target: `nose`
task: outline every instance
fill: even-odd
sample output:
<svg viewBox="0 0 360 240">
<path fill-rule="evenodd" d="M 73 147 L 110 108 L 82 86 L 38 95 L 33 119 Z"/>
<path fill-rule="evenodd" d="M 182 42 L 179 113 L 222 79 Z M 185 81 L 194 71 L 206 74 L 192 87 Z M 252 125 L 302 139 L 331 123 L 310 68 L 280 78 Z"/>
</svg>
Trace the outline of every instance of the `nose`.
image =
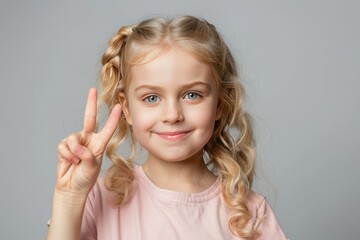
<svg viewBox="0 0 360 240">
<path fill-rule="evenodd" d="M 163 116 L 163 122 L 171 123 L 175 123 L 180 122 L 184 120 L 184 117 L 181 105 L 178 101 L 174 100 L 169 100 L 171 101 L 167 101 L 165 105 L 164 103 Z"/>
</svg>

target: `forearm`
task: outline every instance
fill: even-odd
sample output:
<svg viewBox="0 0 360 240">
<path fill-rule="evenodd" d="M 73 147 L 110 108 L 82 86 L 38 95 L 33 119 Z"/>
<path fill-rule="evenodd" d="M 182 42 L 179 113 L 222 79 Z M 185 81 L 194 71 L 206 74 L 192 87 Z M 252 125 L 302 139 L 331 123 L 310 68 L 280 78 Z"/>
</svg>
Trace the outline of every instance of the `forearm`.
<svg viewBox="0 0 360 240">
<path fill-rule="evenodd" d="M 55 191 L 54 195 L 52 213 L 47 239 L 50 240 L 62 239 L 73 240 L 78 240 L 80 236 L 81 227 L 83 214 L 87 196 L 75 196 L 74 194 Z"/>
</svg>

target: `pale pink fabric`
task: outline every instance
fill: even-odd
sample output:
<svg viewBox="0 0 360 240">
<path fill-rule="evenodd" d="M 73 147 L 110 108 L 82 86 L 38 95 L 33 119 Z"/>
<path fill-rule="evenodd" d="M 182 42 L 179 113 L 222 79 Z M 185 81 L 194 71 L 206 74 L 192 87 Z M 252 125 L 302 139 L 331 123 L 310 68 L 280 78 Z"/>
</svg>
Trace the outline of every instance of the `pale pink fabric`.
<svg viewBox="0 0 360 240">
<path fill-rule="evenodd" d="M 219 179 L 210 187 L 206 191 L 199 193 L 185 193 L 172 191 L 161 189 L 154 185 L 146 175 L 141 167 L 135 167 L 135 195 L 128 203 L 115 207 L 108 202 L 112 194 L 105 189 L 102 178 L 99 178 L 88 198 L 84 214 L 81 233 L 81 239 L 118 240 L 186 240 L 194 239 L 199 240 L 225 240 L 239 239 L 232 234 L 228 227 L 228 210 L 225 205 L 221 193 Z M 272 240 L 282 240 L 286 238 L 276 219 L 272 210 L 264 197 L 252 192 L 248 205 L 252 215 L 252 223 L 256 223 L 262 218 L 259 227 L 262 233 L 261 239 Z"/>
</svg>

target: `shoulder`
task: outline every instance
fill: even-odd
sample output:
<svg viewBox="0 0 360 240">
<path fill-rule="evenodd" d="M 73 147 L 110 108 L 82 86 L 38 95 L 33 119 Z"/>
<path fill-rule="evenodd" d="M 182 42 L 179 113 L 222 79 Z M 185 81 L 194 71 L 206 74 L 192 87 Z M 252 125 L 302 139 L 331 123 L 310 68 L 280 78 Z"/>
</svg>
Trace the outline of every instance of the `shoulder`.
<svg viewBox="0 0 360 240">
<path fill-rule="evenodd" d="M 105 194 L 106 194 L 107 189 L 106 191 L 104 180 L 104 176 L 99 176 L 88 197 L 89 199 L 93 199 Z"/>
<path fill-rule="evenodd" d="M 93 199 L 91 198 L 96 198 L 111 199 L 114 197 L 114 193 L 108 190 L 106 187 L 105 181 L 106 177 L 102 175 L 100 175 L 97 179 L 97 180 L 89 194 L 88 198 Z"/>
<path fill-rule="evenodd" d="M 270 210 L 272 212 L 270 207 L 267 201 L 266 197 L 258 193 L 254 192 L 250 192 L 250 193 L 247 199 L 247 206 L 250 213 L 253 224 L 256 222 L 258 222 L 266 216 L 268 211 Z"/>
<path fill-rule="evenodd" d="M 88 196 L 87 203 L 88 207 L 95 213 L 100 210 L 100 211 L 105 208 L 108 207 L 113 200 L 114 198 L 114 194 L 108 190 L 105 186 L 105 177 L 103 176 L 99 176 L 96 182 Z"/>
<path fill-rule="evenodd" d="M 261 233 L 260 239 L 276 239 L 283 240 L 287 239 L 272 209 L 265 196 L 255 192 L 251 192 L 248 197 L 247 204 L 248 208 L 250 212 L 253 226 L 258 229 Z"/>
<path fill-rule="evenodd" d="M 258 193 L 252 191 L 249 195 L 247 201 L 247 207 L 248 207 L 250 211 L 252 216 L 257 216 L 265 211 L 268 204 L 265 196 L 262 195 Z"/>
</svg>

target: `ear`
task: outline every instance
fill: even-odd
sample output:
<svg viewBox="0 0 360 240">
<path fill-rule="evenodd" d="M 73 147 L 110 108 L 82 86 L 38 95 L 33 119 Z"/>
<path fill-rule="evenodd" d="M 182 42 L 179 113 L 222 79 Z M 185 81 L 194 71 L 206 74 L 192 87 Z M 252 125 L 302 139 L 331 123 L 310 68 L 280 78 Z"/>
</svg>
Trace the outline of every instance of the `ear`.
<svg viewBox="0 0 360 240">
<path fill-rule="evenodd" d="M 217 108 L 216 116 L 215 119 L 216 121 L 220 119 L 222 115 L 220 108 Z"/>
<path fill-rule="evenodd" d="M 217 107 L 216 111 L 215 118 L 216 121 L 220 119 L 222 115 L 222 105 L 220 101 L 218 101 Z"/>
<path fill-rule="evenodd" d="M 132 121 L 131 114 L 130 115 L 128 100 L 127 102 L 126 95 L 122 92 L 121 91 L 118 95 L 118 100 L 120 104 L 122 107 L 122 112 L 125 117 L 126 120 L 129 125 L 132 125 Z"/>
</svg>

